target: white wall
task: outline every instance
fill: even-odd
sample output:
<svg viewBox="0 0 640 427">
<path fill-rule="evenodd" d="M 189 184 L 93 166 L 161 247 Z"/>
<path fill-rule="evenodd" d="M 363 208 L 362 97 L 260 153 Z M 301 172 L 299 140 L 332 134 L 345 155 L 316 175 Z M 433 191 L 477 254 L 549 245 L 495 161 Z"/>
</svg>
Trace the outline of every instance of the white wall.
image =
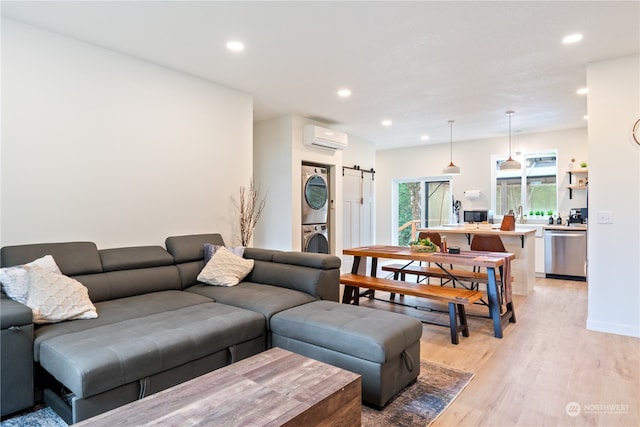
<svg viewBox="0 0 640 427">
<path fill-rule="evenodd" d="M 235 214 L 231 201 L 241 185 L 247 185 L 252 171 L 252 99 L 249 95 L 104 49 L 9 20 L 2 20 L 2 115 L 1 228 L 0 243 L 4 245 L 53 241 L 92 240 L 102 247 L 160 244 L 170 235 L 220 231 L 229 244 L 234 242 Z"/>
<path fill-rule="evenodd" d="M 587 327 L 594 330 L 640 337 L 640 224 L 639 220 L 640 204 L 640 147 L 632 140 L 631 131 L 634 123 L 640 116 L 640 55 L 634 55 L 611 60 L 589 64 L 587 68 L 589 131 L 589 252 L 589 295 Z M 598 222 L 598 212 L 610 212 L 613 216 L 613 224 L 602 224 Z"/>
<path fill-rule="evenodd" d="M 375 171 L 376 165 L 376 154 L 375 145 L 373 142 L 365 140 L 355 135 L 349 135 L 349 144 L 343 155 L 343 165 L 350 167 L 358 166 L 362 169 L 369 171 L 372 167 Z"/>
<path fill-rule="evenodd" d="M 442 169 L 450 162 L 450 144 L 437 144 L 418 147 L 378 151 L 376 159 L 376 189 L 377 217 L 376 242 L 380 244 L 391 244 L 393 231 L 397 224 L 392 224 L 392 187 L 393 179 L 442 176 Z M 453 160 L 461 169 L 461 174 L 452 178 L 452 188 L 455 199 L 462 202 L 462 209 L 491 208 L 491 155 L 508 155 L 508 136 L 497 138 L 471 141 L 453 142 Z M 519 147 L 523 153 L 552 149 L 558 149 L 558 166 L 559 210 L 563 218 L 567 218 L 570 208 L 586 206 L 586 192 L 574 191 L 573 199 L 569 201 L 568 184 L 568 177 L 565 172 L 572 157 L 578 162 L 587 160 L 587 135 L 586 128 L 561 131 L 532 134 L 522 134 L 519 138 Z M 464 197 L 464 190 L 480 190 L 481 194 L 479 199 L 471 201 Z"/>
<path fill-rule="evenodd" d="M 292 134 L 291 116 L 282 116 L 271 120 L 267 120 L 255 123 L 253 143 L 254 149 L 254 181 L 266 198 L 265 208 L 255 230 L 253 242 L 255 246 L 275 249 L 290 250 L 292 245 L 293 237 L 293 209 L 291 208 L 292 198 L 293 177 L 291 169 L 292 157 L 292 151 L 291 146 Z"/>
</svg>

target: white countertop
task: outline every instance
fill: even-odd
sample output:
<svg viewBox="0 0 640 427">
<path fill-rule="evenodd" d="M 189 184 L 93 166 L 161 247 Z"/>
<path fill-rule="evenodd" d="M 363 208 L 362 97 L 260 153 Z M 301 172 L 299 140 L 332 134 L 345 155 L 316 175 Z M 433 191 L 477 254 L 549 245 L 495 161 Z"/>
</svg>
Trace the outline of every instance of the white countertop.
<svg viewBox="0 0 640 427">
<path fill-rule="evenodd" d="M 418 228 L 417 231 L 436 231 L 444 234 L 448 233 L 453 234 L 484 234 L 493 233 L 505 236 L 526 236 L 535 234 L 536 230 L 532 228 L 519 227 L 517 224 L 515 231 L 502 231 L 499 224 L 493 224 L 491 229 L 475 229 L 465 228 L 464 226 L 448 227 L 450 226 L 442 227 L 431 227 L 427 229 Z"/>
<path fill-rule="evenodd" d="M 569 226 L 565 225 L 550 225 L 544 226 L 545 231 L 546 230 L 557 230 L 578 231 L 586 231 L 587 229 L 587 225 L 585 224 L 578 224 Z"/>
</svg>

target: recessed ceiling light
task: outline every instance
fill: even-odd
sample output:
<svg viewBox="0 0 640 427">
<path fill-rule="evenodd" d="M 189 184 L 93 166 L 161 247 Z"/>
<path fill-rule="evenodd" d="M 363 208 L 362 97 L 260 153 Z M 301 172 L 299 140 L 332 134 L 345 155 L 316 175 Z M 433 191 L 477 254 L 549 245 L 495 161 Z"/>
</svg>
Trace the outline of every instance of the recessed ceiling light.
<svg viewBox="0 0 640 427">
<path fill-rule="evenodd" d="M 583 118 L 584 120 L 588 120 L 589 116 L 588 118 L 588 115 L 584 115 Z"/>
<path fill-rule="evenodd" d="M 387 127 L 392 125 L 392 121 L 390 120 L 383 120 L 381 123 L 382 125 Z"/>
<path fill-rule="evenodd" d="M 424 134 L 426 135 L 421 135 L 420 139 L 423 140 L 429 140 L 430 136 L 429 138 L 429 135 Z"/>
<path fill-rule="evenodd" d="M 588 93 L 588 88 L 584 87 L 579 89 L 575 92 L 580 95 L 584 95 Z"/>
<path fill-rule="evenodd" d="M 567 36 L 562 39 L 562 43 L 565 44 L 570 44 L 575 43 L 581 40 L 582 40 L 583 36 L 582 34 L 576 33 L 577 34 L 572 34 Z"/>
<path fill-rule="evenodd" d="M 226 45 L 227 48 L 232 51 L 236 52 L 243 51 L 245 47 L 243 42 L 238 41 L 229 41 Z"/>
<path fill-rule="evenodd" d="M 344 88 L 342 89 L 340 89 L 337 93 L 339 97 L 345 98 L 350 96 L 351 94 L 351 90 Z"/>
</svg>

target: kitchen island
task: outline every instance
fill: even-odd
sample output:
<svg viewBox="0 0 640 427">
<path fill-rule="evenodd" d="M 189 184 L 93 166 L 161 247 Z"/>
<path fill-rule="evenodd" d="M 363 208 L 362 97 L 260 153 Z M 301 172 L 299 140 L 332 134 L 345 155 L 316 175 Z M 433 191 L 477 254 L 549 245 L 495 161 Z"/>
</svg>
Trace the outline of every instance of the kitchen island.
<svg viewBox="0 0 640 427">
<path fill-rule="evenodd" d="M 498 228 L 484 229 L 472 229 L 461 226 L 449 227 L 433 227 L 426 229 L 417 229 L 417 232 L 423 231 L 438 232 L 441 236 L 446 237 L 448 247 L 458 247 L 462 250 L 469 250 L 471 241 L 474 235 L 479 234 L 495 234 L 499 235 L 504 245 L 507 252 L 514 253 L 516 257 L 511 264 L 511 272 L 513 277 L 512 288 L 515 295 L 529 295 L 533 290 L 535 282 L 535 244 L 534 237 L 536 231 L 533 229 L 516 227 L 515 231 L 503 231 L 499 229 L 499 225 L 492 225 Z"/>
</svg>

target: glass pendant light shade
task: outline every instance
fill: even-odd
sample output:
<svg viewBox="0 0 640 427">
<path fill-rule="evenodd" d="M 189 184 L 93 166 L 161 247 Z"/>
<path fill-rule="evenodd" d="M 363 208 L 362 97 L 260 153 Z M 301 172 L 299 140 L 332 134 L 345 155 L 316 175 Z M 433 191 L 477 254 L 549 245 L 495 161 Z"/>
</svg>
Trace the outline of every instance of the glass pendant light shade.
<svg viewBox="0 0 640 427">
<path fill-rule="evenodd" d="M 500 164 L 500 170 L 520 170 L 521 168 L 521 163 L 515 160 L 510 156 L 509 159 Z"/>
<path fill-rule="evenodd" d="M 459 175 L 460 173 L 460 168 L 454 164 L 452 163 L 451 162 L 448 166 L 443 169 L 443 174 L 454 175 Z"/>
<path fill-rule="evenodd" d="M 512 145 L 511 136 L 511 117 L 514 113 L 514 111 L 510 110 L 506 112 L 509 118 L 509 156 L 508 160 L 500 164 L 500 170 L 521 170 L 521 163 L 513 159 L 511 155 L 511 149 Z"/>
<path fill-rule="evenodd" d="M 449 120 L 450 128 L 450 164 L 443 169 L 443 174 L 452 175 L 458 175 L 462 172 L 460 172 L 460 168 L 453 163 L 452 158 L 452 129 L 454 121 L 455 120 Z"/>
</svg>

